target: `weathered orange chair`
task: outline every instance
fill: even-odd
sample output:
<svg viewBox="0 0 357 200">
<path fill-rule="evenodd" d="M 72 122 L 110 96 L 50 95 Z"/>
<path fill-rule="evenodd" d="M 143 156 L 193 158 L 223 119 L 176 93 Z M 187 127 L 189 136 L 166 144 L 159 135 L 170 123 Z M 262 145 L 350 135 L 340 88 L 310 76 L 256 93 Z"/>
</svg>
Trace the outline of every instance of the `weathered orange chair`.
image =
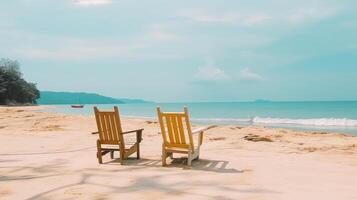
<svg viewBox="0 0 357 200">
<path fill-rule="evenodd" d="M 97 141 L 97 154 L 98 162 L 102 165 L 102 156 L 108 154 L 106 153 L 111 153 L 111 157 L 113 160 L 115 151 L 119 151 L 120 157 L 120 163 L 123 164 L 123 160 L 127 159 L 128 157 L 136 152 L 137 154 L 137 159 L 140 159 L 140 143 L 142 140 L 142 135 L 143 129 L 139 129 L 130 131 L 123 132 L 122 129 L 121 124 L 118 107 L 114 106 L 114 111 L 99 111 L 97 107 L 94 107 L 94 110 L 98 129 L 99 137 Z M 136 142 L 129 144 L 125 143 L 124 136 L 130 133 L 136 133 Z"/>
<path fill-rule="evenodd" d="M 162 152 L 162 165 L 165 166 L 167 157 L 173 157 L 173 153 L 188 154 L 188 160 L 187 164 L 190 166 L 192 161 L 199 158 L 200 151 L 200 147 L 203 141 L 203 132 L 211 127 L 206 127 L 191 131 L 191 126 L 187 107 L 184 108 L 184 112 L 161 112 L 160 107 L 157 107 L 157 111 L 163 139 Z M 198 134 L 198 143 L 196 147 L 193 139 L 193 134 Z"/>
</svg>

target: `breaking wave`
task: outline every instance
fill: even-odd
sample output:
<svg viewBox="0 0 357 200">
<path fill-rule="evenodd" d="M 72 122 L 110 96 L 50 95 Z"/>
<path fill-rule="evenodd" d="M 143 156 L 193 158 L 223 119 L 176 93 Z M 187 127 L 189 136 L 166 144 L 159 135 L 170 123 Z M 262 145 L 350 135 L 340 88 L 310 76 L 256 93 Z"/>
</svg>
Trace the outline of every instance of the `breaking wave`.
<svg viewBox="0 0 357 200">
<path fill-rule="evenodd" d="M 201 122 L 206 122 L 215 123 L 213 122 L 222 123 L 240 123 L 263 124 L 268 124 L 277 125 L 281 124 L 292 125 L 315 126 L 323 126 L 346 127 L 357 127 L 357 120 L 344 118 L 325 118 L 305 119 L 301 119 L 279 118 L 273 118 L 256 117 L 252 118 L 202 118 L 192 119 L 192 121 Z"/>
</svg>

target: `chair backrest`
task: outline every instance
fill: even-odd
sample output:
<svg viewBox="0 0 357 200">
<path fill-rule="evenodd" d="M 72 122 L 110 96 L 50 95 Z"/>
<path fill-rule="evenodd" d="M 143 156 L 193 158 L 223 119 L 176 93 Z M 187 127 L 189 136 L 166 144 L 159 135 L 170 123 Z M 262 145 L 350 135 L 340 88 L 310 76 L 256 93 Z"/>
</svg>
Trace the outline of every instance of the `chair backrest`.
<svg viewBox="0 0 357 200">
<path fill-rule="evenodd" d="M 161 112 L 161 111 L 160 107 L 157 107 L 158 116 L 162 135 L 165 146 L 171 147 L 188 148 L 194 149 L 194 145 L 189 117 L 188 111 L 187 107 L 184 108 L 184 112 Z"/>
<path fill-rule="evenodd" d="M 120 143 L 124 145 L 124 141 L 122 133 L 122 129 L 119 115 L 119 111 L 117 106 L 115 106 L 113 111 L 99 111 L 97 107 L 94 107 L 94 110 L 98 129 L 100 141 L 105 144 L 116 144 Z"/>
</svg>

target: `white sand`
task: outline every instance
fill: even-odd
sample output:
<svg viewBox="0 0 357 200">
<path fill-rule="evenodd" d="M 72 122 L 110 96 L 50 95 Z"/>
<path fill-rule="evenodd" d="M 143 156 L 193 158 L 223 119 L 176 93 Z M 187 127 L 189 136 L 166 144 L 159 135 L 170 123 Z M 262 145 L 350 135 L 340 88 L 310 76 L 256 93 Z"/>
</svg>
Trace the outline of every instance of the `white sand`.
<svg viewBox="0 0 357 200">
<path fill-rule="evenodd" d="M 145 128 L 141 150 L 142 160 L 130 159 L 122 167 L 117 160 L 111 160 L 109 155 L 105 156 L 103 165 L 97 164 L 95 142 L 98 136 L 89 133 L 96 131 L 94 117 L 78 116 L 33 112 L 42 107 L 30 107 L 14 108 L 0 107 L 0 199 L 157 199 L 270 199 L 274 200 L 281 199 L 293 200 L 310 199 L 336 200 L 357 199 L 357 137 L 339 134 L 330 134 L 295 131 L 284 129 L 270 129 L 262 127 L 219 126 L 206 132 L 201 152 L 201 160 L 194 162 L 191 168 L 184 165 L 185 159 L 176 159 L 166 168 L 161 167 L 161 135 L 157 134 L 159 128 L 157 123 L 138 119 L 123 119 L 124 129 Z M 271 142 L 262 141 L 256 142 L 245 140 L 246 136 L 253 138 L 273 141 Z"/>
</svg>

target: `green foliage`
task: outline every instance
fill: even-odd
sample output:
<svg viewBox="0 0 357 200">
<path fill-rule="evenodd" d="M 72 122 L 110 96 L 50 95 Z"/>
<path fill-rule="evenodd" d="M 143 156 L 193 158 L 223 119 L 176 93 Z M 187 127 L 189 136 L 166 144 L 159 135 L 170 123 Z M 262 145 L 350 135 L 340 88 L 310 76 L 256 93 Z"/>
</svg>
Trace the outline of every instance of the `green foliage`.
<svg viewBox="0 0 357 200">
<path fill-rule="evenodd" d="M 45 91 L 41 91 L 40 94 L 41 98 L 36 102 L 40 105 L 54 105 L 75 104 L 123 104 L 144 103 L 152 103 L 154 102 L 150 102 L 139 99 L 121 99 L 123 98 L 118 99 L 97 94 L 93 93 L 73 92 L 61 92 Z"/>
<path fill-rule="evenodd" d="M 38 104 L 43 105 L 50 105 L 71 104 L 120 104 L 124 103 L 124 102 L 118 99 L 113 98 L 100 95 L 91 93 L 83 93 L 61 92 L 41 91 L 41 97 L 38 101 Z"/>
<path fill-rule="evenodd" d="M 36 84 L 25 81 L 22 74 L 20 70 L 19 63 L 16 61 L 8 59 L 0 59 L 0 104 L 17 104 L 36 103 L 36 100 L 40 97 L 40 93 L 36 86 Z"/>
</svg>

